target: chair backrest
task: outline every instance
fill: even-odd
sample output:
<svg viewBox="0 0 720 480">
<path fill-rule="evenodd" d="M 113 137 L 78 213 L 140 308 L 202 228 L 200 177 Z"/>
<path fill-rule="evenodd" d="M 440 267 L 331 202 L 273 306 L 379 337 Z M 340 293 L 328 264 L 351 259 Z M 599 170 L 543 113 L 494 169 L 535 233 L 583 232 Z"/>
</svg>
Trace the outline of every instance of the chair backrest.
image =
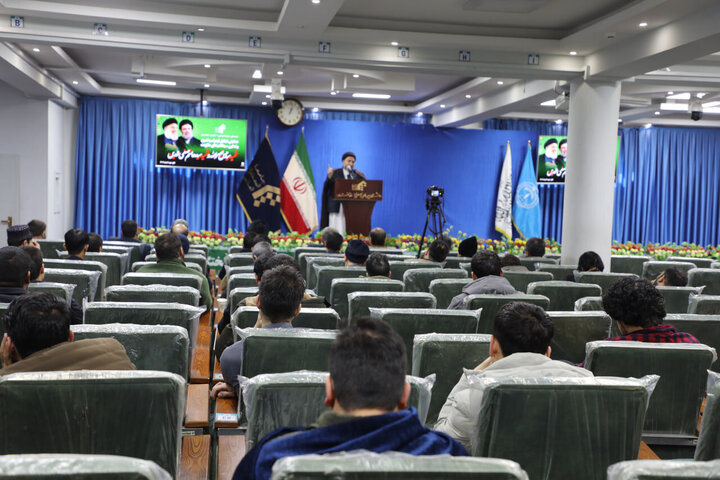
<svg viewBox="0 0 720 480">
<path fill-rule="evenodd" d="M 130 265 L 135 262 L 143 260 L 142 256 L 143 252 L 143 244 L 136 242 L 112 241 L 103 241 L 103 251 L 112 251 L 116 253 L 128 253 Z M 120 249 L 124 247 L 124 251 Z M 151 243 L 151 249 L 153 246 Z"/>
<path fill-rule="evenodd" d="M 696 461 L 704 461 L 720 459 L 720 384 L 716 384 L 707 392 L 707 396 L 697 445 L 694 457 Z M 719 472 L 720 468 L 714 471 Z M 720 461 L 714 463 L 719 463 Z"/>
<path fill-rule="evenodd" d="M 651 397 L 645 420 L 644 434 L 664 434 L 694 436 L 701 405 L 706 388 L 707 373 L 716 355 L 715 350 L 708 346 L 700 344 L 674 344 L 615 341 L 601 341 L 588 343 L 585 366 L 597 376 L 641 377 L 650 374 L 660 375 L 660 379 Z"/>
<path fill-rule="evenodd" d="M 465 263 L 470 262 L 471 258 L 469 257 L 461 257 L 449 256 L 445 259 L 443 268 L 458 269 L 462 268 L 460 263 Z"/>
<path fill-rule="evenodd" d="M 691 269 L 696 268 L 694 264 L 687 262 L 651 261 L 653 260 L 643 263 L 642 277 L 651 281 L 668 268 L 678 268 L 682 270 L 687 274 Z"/>
<path fill-rule="evenodd" d="M 463 308 L 467 310 L 476 310 L 481 309 L 480 321 L 478 327 L 478 333 L 484 333 L 491 334 L 493 329 L 493 322 L 497 313 L 502 306 L 508 303 L 515 302 L 523 302 L 537 305 L 548 311 L 550 300 L 546 297 L 542 295 L 511 294 L 509 295 L 487 294 L 474 294 L 467 296 L 464 300 Z"/>
<path fill-rule="evenodd" d="M 602 296 L 590 296 L 579 298 L 575 303 L 575 311 L 604 311 L 602 303 Z"/>
<path fill-rule="evenodd" d="M 344 258 L 337 256 L 312 256 L 307 259 L 307 270 L 304 276 L 307 282 L 307 287 L 314 290 L 317 285 L 317 274 L 321 266 L 335 266 L 339 267 L 344 266 Z"/>
<path fill-rule="evenodd" d="M 9 305 L 9 303 L 0 303 L 0 319 L 3 319 L 3 320 L 0 320 L 0 335 L 4 334 L 6 329 L 4 319 L 3 318 L 7 312 Z"/>
<path fill-rule="evenodd" d="M 254 264 L 252 265 L 248 265 L 237 267 L 226 267 L 226 276 L 230 276 L 235 274 L 246 273 L 254 273 Z"/>
<path fill-rule="evenodd" d="M 598 296 L 602 294 L 602 290 L 600 286 L 592 284 L 586 284 L 564 281 L 543 281 L 539 282 L 534 282 L 528 285 L 527 293 L 543 295 L 549 298 L 550 301 L 549 310 L 558 311 L 573 311 L 576 300 L 583 297 L 590 296 Z"/>
<path fill-rule="evenodd" d="M 512 286 L 518 292 L 526 293 L 528 285 L 533 282 L 540 281 L 551 281 L 554 277 L 550 272 L 540 271 L 504 271 L 503 276 Z"/>
<path fill-rule="evenodd" d="M 614 464 L 609 467 L 607 473 L 607 480 L 694 480 L 716 480 L 720 479 L 720 460 L 704 462 L 699 461 L 689 462 L 685 460 L 632 460 Z"/>
<path fill-rule="evenodd" d="M 199 291 L 195 287 L 181 286 L 161 285 L 118 285 L 106 288 L 106 300 L 109 302 L 139 302 L 162 303 L 178 303 L 196 307 L 199 305 L 200 295 Z"/>
<path fill-rule="evenodd" d="M 107 266 L 106 282 L 106 286 L 119 285 L 121 282 L 122 275 L 128 271 L 129 261 L 129 253 L 99 252 L 87 252 L 85 255 L 85 260 L 101 262 Z M 61 252 L 60 256 L 63 260 L 70 255 L 66 252 Z"/>
<path fill-rule="evenodd" d="M 17 373 L 0 378 L 0 429 L 13 435 L 4 435 L 0 441 L 0 454 L 31 453 L 77 453 L 122 455 L 154 461 L 174 478 L 177 474 L 180 455 L 181 433 L 185 400 L 185 383 L 182 377 L 166 372 L 148 371 L 71 371 L 58 372 Z"/>
<path fill-rule="evenodd" d="M 199 252 L 207 258 L 209 254 L 210 247 L 207 245 L 191 243 L 189 247 L 190 248 L 190 252 L 188 253 L 195 253 L 196 251 Z"/>
<path fill-rule="evenodd" d="M 73 297 L 73 292 L 75 288 L 74 284 L 59 283 L 53 282 L 44 282 L 30 283 L 28 287 L 28 291 L 35 292 L 45 292 L 50 293 L 58 297 L 63 299 L 69 303 Z"/>
<path fill-rule="evenodd" d="M 670 256 L 665 260 L 676 262 L 688 262 L 694 264 L 698 268 L 710 268 L 714 260 L 711 258 L 700 258 L 692 257 L 674 256 Z"/>
<path fill-rule="evenodd" d="M 330 308 L 302 308 L 298 315 L 293 319 L 292 323 L 294 328 L 305 329 L 328 330 L 337 330 L 340 319 L 336 311 Z M 253 327 L 256 323 L 259 311 L 257 307 L 253 306 L 240 306 L 231 314 L 231 324 L 235 327 L 241 329 Z M 239 339 L 235 337 L 236 342 Z"/>
<path fill-rule="evenodd" d="M 567 280 L 568 276 L 573 274 L 573 273 L 577 267 L 576 265 L 546 264 L 539 264 L 535 271 L 546 272 L 551 273 L 554 280 L 563 281 Z"/>
<path fill-rule="evenodd" d="M 349 312 L 348 307 L 349 303 L 348 294 L 355 292 L 363 292 L 367 291 L 380 292 L 402 292 L 403 288 L 403 283 L 398 280 L 366 278 L 334 278 L 331 283 L 330 293 L 328 298 L 332 306 L 339 314 L 342 319 L 349 319 Z M 325 271 L 321 270 L 321 274 Z"/>
<path fill-rule="evenodd" d="M 105 324 L 71 325 L 75 340 L 91 338 L 114 338 L 122 344 L 129 358 L 138 370 L 153 370 L 170 372 L 181 376 L 187 381 L 189 370 L 189 337 L 186 329 L 178 326 L 168 325 Z"/>
<path fill-rule="evenodd" d="M 651 260 L 651 257 L 638 255 L 611 255 L 610 270 L 611 272 L 626 273 L 631 273 L 642 277 L 643 271 L 643 264 Z"/>
<path fill-rule="evenodd" d="M 553 480 L 569 479 L 604 480 L 608 466 L 619 461 L 637 458 L 648 395 L 647 389 L 640 381 L 632 379 L 572 378 L 475 378 L 476 384 L 472 387 L 483 390 L 476 438 L 472 441 L 474 456 L 490 456 L 514 460 L 533 478 Z"/>
<path fill-rule="evenodd" d="M 57 283 L 63 283 L 76 285 L 73 291 L 73 297 L 78 304 L 82 304 L 84 298 L 91 302 L 95 297 L 102 272 L 98 271 L 81 270 L 71 269 L 45 268 L 45 281 Z"/>
<path fill-rule="evenodd" d="M 553 258 L 543 257 L 529 257 L 521 256 L 520 259 L 522 265 L 526 267 L 531 271 L 535 271 L 538 264 L 545 264 L 556 265 L 560 262 Z"/>
<path fill-rule="evenodd" d="M 703 294 L 712 295 L 720 295 L 720 270 L 711 268 L 693 268 L 688 273 L 688 286 L 695 287 L 704 286 Z"/>
<path fill-rule="evenodd" d="M 332 280 L 340 278 L 358 278 L 366 275 L 366 271 L 365 267 L 355 266 L 348 267 L 342 266 L 318 266 L 317 277 L 316 291 L 318 295 L 330 299 Z"/>
<path fill-rule="evenodd" d="M 335 261 L 342 260 L 340 265 L 344 265 L 344 253 L 329 253 L 322 249 L 318 251 L 308 252 L 302 252 L 298 255 L 295 256 L 296 262 L 301 270 L 302 275 L 307 279 L 310 270 L 308 267 L 309 260 L 318 258 L 327 259 L 331 259 Z"/>
<path fill-rule="evenodd" d="M 438 415 L 449 394 L 460 378 L 464 368 L 473 369 L 485 360 L 489 354 L 490 335 L 480 334 L 462 334 L 430 333 L 426 334 L 415 335 L 412 351 L 412 361 L 411 374 L 423 378 L 432 374 L 436 374 L 428 416 L 426 421 L 428 425 L 433 425 L 437 420 Z"/>
<path fill-rule="evenodd" d="M 201 254 L 192 254 L 188 253 L 187 255 L 184 255 L 183 259 L 182 259 L 186 266 L 193 264 L 198 265 L 201 273 L 205 273 L 207 270 L 207 266 L 208 262 L 206 257 Z M 155 263 L 157 262 L 157 258 L 156 254 L 150 254 L 145 257 L 145 262 Z"/>
<path fill-rule="evenodd" d="M 157 263 L 152 261 L 140 261 L 133 263 L 130 269 L 131 272 L 136 272 L 144 266 L 149 265 L 154 265 Z M 202 273 L 200 265 L 193 263 L 187 263 L 186 266 L 187 267 Z"/>
<path fill-rule="evenodd" d="M 234 254 L 229 254 L 225 257 L 224 261 L 225 267 L 235 267 L 242 266 L 253 265 L 254 261 L 252 253 L 232 253 Z"/>
<path fill-rule="evenodd" d="M 686 287 L 664 286 L 658 286 L 656 287 L 663 296 L 664 300 L 666 313 L 688 313 L 689 303 L 691 295 L 697 295 L 701 293 L 702 289 L 701 287 Z"/>
<path fill-rule="evenodd" d="M 585 284 L 594 284 L 600 286 L 603 294 L 607 293 L 610 287 L 615 284 L 619 280 L 628 277 L 637 277 L 633 274 L 610 272 L 579 272 L 576 274 L 577 282 Z"/>
<path fill-rule="evenodd" d="M 437 303 L 437 308 L 444 309 L 450 305 L 452 298 L 461 293 L 462 289 L 473 280 L 471 278 L 459 279 L 449 279 L 443 278 L 441 279 L 435 279 L 430 282 L 429 289 L 429 293 L 436 297 Z"/>
<path fill-rule="evenodd" d="M 716 351 L 720 351 L 720 315 L 706 315 L 682 313 L 680 314 L 668 314 L 662 322 L 673 325 L 677 331 L 687 332 L 693 335 L 702 343 L 716 349 Z M 716 372 L 720 372 L 720 362 L 715 361 L 710 369 Z"/>
<path fill-rule="evenodd" d="M 577 364 L 583 362 L 585 358 L 585 346 L 587 342 L 602 340 L 610 336 L 613 321 L 607 313 L 598 311 L 552 311 L 548 313 L 554 325 L 554 333 L 551 342 L 551 359 L 566 361 Z"/>
<path fill-rule="evenodd" d="M 347 318 L 349 322 L 355 319 L 370 315 L 370 308 L 403 308 L 436 309 L 436 300 L 431 294 L 423 292 L 380 291 L 355 291 L 347 295 L 349 314 Z"/>
<path fill-rule="evenodd" d="M 689 300 L 688 313 L 699 314 L 716 315 L 720 314 L 720 295 L 690 295 Z"/>
<path fill-rule="evenodd" d="M 409 372 L 412 365 L 413 343 L 416 335 L 432 333 L 459 334 L 476 334 L 480 312 L 467 310 L 450 310 L 411 308 L 370 308 L 370 313 L 372 317 L 381 319 L 388 323 L 402 338 L 405 343 L 407 358 L 407 368 Z"/>
<path fill-rule="evenodd" d="M 423 260 L 421 261 L 409 261 L 389 259 L 389 263 L 391 271 L 391 278 L 403 281 L 405 272 L 411 269 L 422 268 L 436 268 L 440 269 L 443 265 L 440 263 Z"/>
<path fill-rule="evenodd" d="M 322 243 L 313 244 L 308 246 L 301 247 L 297 247 L 291 250 L 289 254 L 297 260 L 301 254 L 306 252 L 313 253 L 328 253 Z"/>
<path fill-rule="evenodd" d="M 187 286 L 195 288 L 200 292 L 202 284 L 202 278 L 196 275 L 190 274 L 164 273 L 150 273 L 133 272 L 123 275 L 122 285 L 154 285 Z"/>
<path fill-rule="evenodd" d="M 273 480 L 308 479 L 329 479 L 328 465 L 332 465 L 332 475 L 338 475 L 345 479 L 362 480 L 378 480 L 385 479 L 408 480 L 441 478 L 450 480 L 459 479 L 527 480 L 527 474 L 514 462 L 501 459 L 485 458 L 438 456 L 420 456 L 394 452 L 377 453 L 362 451 L 363 452 L 287 457 L 278 460 L 273 467 Z"/>
<path fill-rule="evenodd" d="M 43 259 L 56 259 L 60 258 L 58 252 L 64 251 L 64 240 L 55 240 L 35 239 L 39 245 L 43 255 Z"/>
<path fill-rule="evenodd" d="M 16 478 L 25 480 L 44 479 L 86 479 L 109 478 L 116 480 L 171 480 L 169 473 L 151 461 L 115 455 L 65 454 L 45 453 L 47 454 L 24 454 L 0 456 L 0 475 L 9 478 Z"/>
<path fill-rule="evenodd" d="M 240 287 L 230 290 L 228 297 L 229 300 L 227 308 L 231 314 L 240 306 L 244 303 L 245 298 L 254 296 L 258 295 L 259 288 L 257 285 L 253 287 Z"/>
<path fill-rule="evenodd" d="M 104 298 L 104 292 L 106 284 L 107 272 L 107 266 L 101 262 L 85 260 L 52 259 L 44 261 L 45 269 L 55 269 L 78 270 L 93 272 L 101 272 L 93 290 L 95 293 L 90 297 L 89 301 L 102 301 Z"/>
<path fill-rule="evenodd" d="M 464 279 L 468 279 L 468 274 L 464 269 L 442 268 L 419 268 L 415 269 L 410 269 L 405 272 L 402 279 L 404 286 L 404 291 L 409 292 L 429 292 L 429 286 L 432 280 L 443 278 Z"/>
<path fill-rule="evenodd" d="M 250 287 L 257 286 L 258 284 L 256 279 L 254 273 L 242 273 L 238 274 L 234 274 L 228 278 L 228 290 L 232 291 L 234 288 L 245 287 Z"/>
</svg>

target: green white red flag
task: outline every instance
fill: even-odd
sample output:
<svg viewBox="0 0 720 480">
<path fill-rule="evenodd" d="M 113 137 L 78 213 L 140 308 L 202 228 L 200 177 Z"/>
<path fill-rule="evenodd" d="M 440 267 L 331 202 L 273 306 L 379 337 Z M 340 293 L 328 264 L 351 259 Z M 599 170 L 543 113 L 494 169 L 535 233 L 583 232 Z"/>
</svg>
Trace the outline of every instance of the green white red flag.
<svg viewBox="0 0 720 480">
<path fill-rule="evenodd" d="M 297 146 L 283 175 L 281 183 L 281 211 L 285 222 L 290 230 L 300 233 L 305 233 L 318 229 L 317 203 L 315 185 L 303 132 Z"/>
</svg>

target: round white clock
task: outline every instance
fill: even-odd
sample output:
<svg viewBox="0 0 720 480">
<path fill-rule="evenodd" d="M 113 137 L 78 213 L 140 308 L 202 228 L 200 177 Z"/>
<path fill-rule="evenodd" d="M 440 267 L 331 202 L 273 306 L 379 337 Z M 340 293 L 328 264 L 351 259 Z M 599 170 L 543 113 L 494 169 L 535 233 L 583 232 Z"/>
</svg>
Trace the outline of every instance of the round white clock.
<svg viewBox="0 0 720 480">
<path fill-rule="evenodd" d="M 281 107 L 275 111 L 279 121 L 286 126 L 296 126 L 304 119 L 304 108 L 302 104 L 299 100 L 292 98 L 286 98 L 283 102 Z"/>
</svg>

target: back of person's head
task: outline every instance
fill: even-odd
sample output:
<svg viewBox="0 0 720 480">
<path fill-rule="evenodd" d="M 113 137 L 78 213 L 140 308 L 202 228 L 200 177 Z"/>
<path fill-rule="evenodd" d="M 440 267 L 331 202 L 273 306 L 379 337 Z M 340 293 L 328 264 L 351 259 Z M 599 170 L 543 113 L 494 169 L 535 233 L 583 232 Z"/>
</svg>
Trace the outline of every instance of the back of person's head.
<svg viewBox="0 0 720 480">
<path fill-rule="evenodd" d="M 64 238 L 65 247 L 70 255 L 75 255 L 82 252 L 86 245 L 89 245 L 89 236 L 86 231 L 78 228 L 74 228 L 66 232 Z"/>
<path fill-rule="evenodd" d="M 663 295 L 647 280 L 635 277 L 626 277 L 615 282 L 603 296 L 602 301 L 604 310 L 616 321 L 626 325 L 646 328 L 660 324 L 666 315 Z"/>
<path fill-rule="evenodd" d="M 243 248 L 251 251 L 253 246 L 257 243 L 256 238 L 258 234 L 254 232 L 246 232 L 243 238 Z"/>
<path fill-rule="evenodd" d="M 478 248 L 478 242 L 476 236 L 472 236 L 465 239 L 458 245 L 458 255 L 462 257 L 471 257 L 477 252 Z"/>
<path fill-rule="evenodd" d="M 664 279 L 665 277 L 664 286 L 686 286 L 688 281 L 687 275 L 685 271 L 679 268 L 675 267 L 671 267 L 664 271 Z"/>
<path fill-rule="evenodd" d="M 287 265 L 280 265 L 265 271 L 259 285 L 258 297 L 259 307 L 265 317 L 272 323 L 287 321 L 293 318 L 301 302 L 305 292 L 304 280 L 297 269 Z"/>
<path fill-rule="evenodd" d="M 385 246 L 386 234 L 385 230 L 379 227 L 376 227 L 371 230 L 369 234 L 369 238 L 371 246 L 379 246 L 377 247 Z"/>
<path fill-rule="evenodd" d="M 134 238 L 137 233 L 138 226 L 135 220 L 129 219 L 123 221 L 121 225 L 121 229 L 122 237 L 127 238 Z"/>
<path fill-rule="evenodd" d="M 372 252 L 368 257 L 366 263 L 366 270 L 368 276 L 379 276 L 390 277 L 390 268 L 388 256 L 384 254 L 379 252 Z"/>
<path fill-rule="evenodd" d="M 184 219 L 176 219 L 173 223 L 171 227 L 171 232 L 177 234 L 182 234 L 186 236 L 189 234 L 189 226 L 188 222 Z"/>
<path fill-rule="evenodd" d="M 553 322 L 544 310 L 539 306 L 521 302 L 512 302 L 502 306 L 495 318 L 493 328 L 493 336 L 500 346 L 504 357 L 520 352 L 525 352 L 545 354 L 550 344 L 554 331 Z"/>
<path fill-rule="evenodd" d="M 261 219 L 256 219 L 251 222 L 247 228 L 246 232 L 251 232 L 260 234 L 265 236 L 269 233 L 270 229 L 268 224 L 265 220 Z"/>
<path fill-rule="evenodd" d="M 289 255 L 285 254 L 275 254 L 270 257 L 266 262 L 265 266 L 265 270 L 269 270 L 275 268 L 279 266 L 288 266 L 295 269 L 299 274 L 300 272 L 299 267 L 295 259 Z"/>
<path fill-rule="evenodd" d="M 359 239 L 353 239 L 348 242 L 344 253 L 346 260 L 355 264 L 360 265 L 364 265 L 366 262 L 370 253 L 368 245 L 363 241 Z"/>
<path fill-rule="evenodd" d="M 603 262 L 601 258 L 596 252 L 592 251 L 588 251 L 583 253 L 579 258 L 578 263 L 578 271 L 582 272 L 595 271 L 601 272 L 604 270 L 604 266 Z"/>
<path fill-rule="evenodd" d="M 398 333 L 382 320 L 364 317 L 359 319 L 348 327 L 339 332 L 333 343 L 330 354 L 329 369 L 336 400 L 344 410 L 349 411 L 360 409 L 381 409 L 387 411 L 393 411 L 402 399 L 405 383 L 406 361 L 405 345 Z"/>
<path fill-rule="evenodd" d="M 178 235 L 171 233 L 167 233 L 158 237 L 154 242 L 155 252 L 158 260 L 173 259 L 181 257 L 182 244 Z"/>
<path fill-rule="evenodd" d="M 33 237 L 40 237 L 44 238 L 44 235 L 46 231 L 47 227 L 46 223 L 42 221 L 37 219 L 33 219 L 27 224 Z"/>
<path fill-rule="evenodd" d="M 92 232 L 88 234 L 89 238 L 89 245 L 88 252 L 93 252 L 97 253 L 101 251 L 103 244 L 103 240 L 101 236 L 96 233 Z"/>
<path fill-rule="evenodd" d="M 526 251 L 526 256 L 535 257 L 540 257 L 544 256 L 545 252 L 545 243 L 543 239 L 536 237 L 534 237 L 527 240 L 525 251 Z"/>
<path fill-rule="evenodd" d="M 187 236 L 183 234 L 178 233 L 177 236 L 180 241 L 182 250 L 183 251 L 183 255 L 187 255 L 190 249 L 190 242 Z"/>
<path fill-rule="evenodd" d="M 36 292 L 19 296 L 10 303 L 5 317 L 6 331 L 19 354 L 23 359 L 39 351 L 67 341 L 69 340 L 71 317 L 68 303 L 52 294 L 44 292 Z"/>
<path fill-rule="evenodd" d="M 8 246 L 12 246 L 19 247 L 23 245 L 28 243 L 33 237 L 28 225 L 21 224 L 19 225 L 14 225 L 7 227 L 6 235 Z"/>
<path fill-rule="evenodd" d="M 443 238 L 438 238 L 433 241 L 428 248 L 428 255 L 430 260 L 437 262 L 444 262 L 449 254 L 449 247 L 447 242 Z"/>
<path fill-rule="evenodd" d="M 323 243 L 329 251 L 335 252 L 339 252 L 342 247 L 344 240 L 343 236 L 336 230 L 332 228 L 328 227 L 323 230 L 321 239 Z"/>
<path fill-rule="evenodd" d="M 503 267 L 510 266 L 521 266 L 522 264 L 520 260 L 517 256 L 510 254 L 505 254 L 504 256 L 500 258 L 501 268 Z"/>
<path fill-rule="evenodd" d="M 31 259 L 21 248 L 12 246 L 0 248 L 0 285 L 4 286 L 21 287 L 26 283 L 30 269 Z"/>
<path fill-rule="evenodd" d="M 255 258 L 253 265 L 253 273 L 255 274 L 258 281 L 261 280 L 263 274 L 266 269 L 268 261 L 275 255 L 273 252 L 264 252 Z"/>
<path fill-rule="evenodd" d="M 273 253 L 273 249 L 271 243 L 265 241 L 261 241 L 256 243 L 252 248 L 252 253 L 255 258 L 259 257 L 261 255 L 268 253 Z"/>
<path fill-rule="evenodd" d="M 20 248 L 27 254 L 30 259 L 29 272 L 30 270 L 30 281 L 34 281 L 39 277 L 44 263 L 43 258 L 42 251 L 38 248 L 31 245 L 27 245 Z"/>
<path fill-rule="evenodd" d="M 490 275 L 500 276 L 502 272 L 500 258 L 495 252 L 484 250 L 482 250 L 473 255 L 471 262 L 471 268 L 472 272 L 477 278 L 481 278 Z"/>
</svg>

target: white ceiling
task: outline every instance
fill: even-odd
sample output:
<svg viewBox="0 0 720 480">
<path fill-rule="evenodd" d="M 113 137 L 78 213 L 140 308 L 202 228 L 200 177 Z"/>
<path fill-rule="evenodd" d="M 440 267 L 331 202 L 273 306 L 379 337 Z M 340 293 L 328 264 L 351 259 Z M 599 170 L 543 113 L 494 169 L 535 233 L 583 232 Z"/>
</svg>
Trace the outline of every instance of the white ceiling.
<svg viewBox="0 0 720 480">
<path fill-rule="evenodd" d="M 661 103 L 688 104 L 688 99 L 667 100 L 668 92 L 702 94 L 704 104 L 720 99 L 720 7 L 718 0 L 321 0 L 317 5 L 308 0 L 76 0 L 72 1 L 0 0 L 0 67 L 0 79 L 31 96 L 50 98 L 70 107 L 76 104 L 77 94 L 102 95 L 199 101 L 201 89 L 209 102 L 259 105 L 267 101 L 264 93 L 253 93 L 253 85 L 269 85 L 271 78 L 281 78 L 287 95 L 299 98 L 307 108 L 417 113 L 431 113 L 437 126 L 465 126 L 493 117 L 567 119 L 566 113 L 539 104 L 555 98 L 556 81 L 563 82 L 583 74 L 594 80 L 622 80 L 621 117 L 626 125 L 647 123 L 720 127 L 720 114 L 707 109 L 701 122 L 690 122 L 688 113 Z M 351 98 L 356 93 L 389 93 L 389 100 L 360 100 Z M 176 81 L 176 86 L 145 86 L 135 81 L 139 78 Z M 10 27 L 10 15 L 24 16 L 25 28 Z M 108 35 L 93 35 L 94 23 L 107 23 Z M 392 42 L 409 48 L 410 58 L 401 58 Z M 194 32 L 195 43 L 181 43 L 181 32 Z M 249 47 L 249 36 L 262 37 L 261 49 Z M 332 42 L 330 54 L 318 52 L 320 42 Z M 471 51 L 471 62 L 459 62 L 459 51 Z M 528 54 L 540 54 L 540 65 L 528 65 Z M 255 69 L 262 70 L 262 79 L 251 79 Z"/>
</svg>

